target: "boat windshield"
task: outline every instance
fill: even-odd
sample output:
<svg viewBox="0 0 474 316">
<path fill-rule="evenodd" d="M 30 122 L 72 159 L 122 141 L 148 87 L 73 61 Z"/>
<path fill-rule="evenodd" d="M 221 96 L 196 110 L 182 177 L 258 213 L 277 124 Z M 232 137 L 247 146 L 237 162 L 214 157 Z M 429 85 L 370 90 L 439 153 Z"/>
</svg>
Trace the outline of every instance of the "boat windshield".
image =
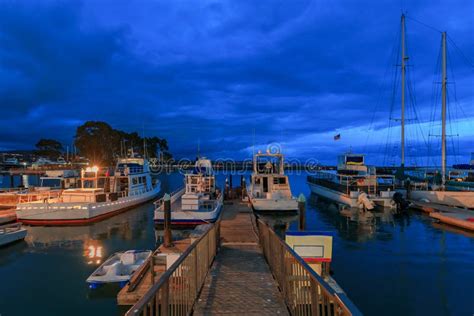
<svg viewBox="0 0 474 316">
<path fill-rule="evenodd" d="M 61 179 L 57 178 L 42 178 L 41 181 L 41 185 L 42 187 L 59 188 L 61 187 Z"/>
<path fill-rule="evenodd" d="M 360 165 L 364 163 L 364 157 L 362 156 L 347 156 L 346 159 L 346 164 L 353 164 Z"/>
</svg>

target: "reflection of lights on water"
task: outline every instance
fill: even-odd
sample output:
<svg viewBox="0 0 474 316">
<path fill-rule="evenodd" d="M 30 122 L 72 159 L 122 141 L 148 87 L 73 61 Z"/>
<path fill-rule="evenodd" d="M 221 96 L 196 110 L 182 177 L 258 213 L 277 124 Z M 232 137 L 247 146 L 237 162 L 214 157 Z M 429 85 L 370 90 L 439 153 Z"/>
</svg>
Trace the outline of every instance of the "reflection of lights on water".
<svg viewBox="0 0 474 316">
<path fill-rule="evenodd" d="M 100 264 L 101 260 L 103 256 L 103 248 L 97 240 L 88 240 L 90 241 L 86 241 L 86 243 L 84 246 L 84 255 L 88 260 L 87 259 L 87 264 L 91 265 L 92 264 Z"/>
<path fill-rule="evenodd" d="M 87 248 L 88 250 L 88 258 L 102 258 L 102 247 L 100 246 L 96 247 L 96 246 L 91 245 Z"/>
</svg>

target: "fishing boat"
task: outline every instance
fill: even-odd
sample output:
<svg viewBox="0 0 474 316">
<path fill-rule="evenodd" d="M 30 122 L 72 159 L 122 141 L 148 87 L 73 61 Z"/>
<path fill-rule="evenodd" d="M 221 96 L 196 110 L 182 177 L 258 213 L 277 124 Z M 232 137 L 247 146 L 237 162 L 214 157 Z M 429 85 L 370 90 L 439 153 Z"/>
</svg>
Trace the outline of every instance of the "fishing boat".
<svg viewBox="0 0 474 316">
<path fill-rule="evenodd" d="M 196 225 L 215 222 L 219 218 L 223 203 L 223 195 L 216 187 L 216 180 L 211 161 L 205 158 L 199 158 L 196 162 L 192 172 L 185 174 L 184 183 L 185 187 L 170 195 L 172 196 L 167 195 L 162 199 L 154 203 L 156 206 L 154 216 L 155 223 L 160 224 L 164 224 L 164 215 L 165 199 L 170 199 L 171 209 L 171 225 L 176 226 L 181 226 Z"/>
<path fill-rule="evenodd" d="M 129 251 L 115 253 L 105 261 L 88 277 L 86 281 L 92 289 L 96 285 L 108 283 L 126 282 L 129 281 L 134 272 L 138 270 L 145 262 L 148 259 L 152 252 L 151 250 L 127 250 Z"/>
<path fill-rule="evenodd" d="M 334 201 L 340 204 L 356 208 L 363 208 L 371 210 L 378 206 L 385 208 L 395 208 L 396 204 L 394 200 L 395 188 L 395 177 L 390 175 L 377 175 L 375 167 L 370 167 L 365 164 L 365 156 L 360 154 L 347 153 L 338 157 L 338 163 L 336 173 L 328 171 L 318 171 L 313 175 L 307 176 L 307 181 L 312 193 Z"/>
<path fill-rule="evenodd" d="M 105 219 L 126 210 L 148 201 L 156 197 L 160 191 L 161 186 L 160 181 L 152 181 L 149 165 L 146 159 L 133 156 L 129 158 L 119 158 L 115 168 L 111 171 L 107 168 L 89 167 L 81 171 L 80 188 L 63 190 L 58 196 L 50 197 L 35 201 L 18 204 L 16 210 L 18 221 L 31 225 L 81 225 Z"/>
<path fill-rule="evenodd" d="M 284 156 L 280 153 L 270 153 L 268 150 L 265 154 L 260 151 L 253 157 L 253 171 L 248 190 L 249 200 L 254 210 L 259 211 L 269 211 L 273 212 L 286 211 L 298 211 L 298 203 L 296 198 L 292 196 L 288 178 L 284 173 Z"/>
<path fill-rule="evenodd" d="M 22 240 L 26 237 L 27 233 L 27 230 L 19 223 L 12 223 L 14 224 L 1 225 L 0 228 L 0 247 L 17 241 Z"/>
</svg>

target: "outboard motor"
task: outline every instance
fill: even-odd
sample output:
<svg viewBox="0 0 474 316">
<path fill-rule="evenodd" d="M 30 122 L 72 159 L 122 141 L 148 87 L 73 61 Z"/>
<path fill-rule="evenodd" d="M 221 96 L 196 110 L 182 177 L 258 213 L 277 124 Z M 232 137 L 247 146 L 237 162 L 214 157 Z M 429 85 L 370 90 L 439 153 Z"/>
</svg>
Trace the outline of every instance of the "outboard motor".
<svg viewBox="0 0 474 316">
<path fill-rule="evenodd" d="M 402 194 L 400 192 L 396 192 L 393 196 L 393 200 L 396 204 L 396 210 L 397 214 L 399 214 L 403 212 L 409 205 L 409 203 L 404 199 Z"/>
</svg>

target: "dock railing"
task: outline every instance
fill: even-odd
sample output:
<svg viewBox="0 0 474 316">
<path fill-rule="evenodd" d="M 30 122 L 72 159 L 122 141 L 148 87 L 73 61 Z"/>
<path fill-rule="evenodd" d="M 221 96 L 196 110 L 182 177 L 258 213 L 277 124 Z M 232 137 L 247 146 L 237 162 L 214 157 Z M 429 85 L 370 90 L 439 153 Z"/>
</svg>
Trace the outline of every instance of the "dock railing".
<svg viewBox="0 0 474 316">
<path fill-rule="evenodd" d="M 264 255 L 279 286 L 291 315 L 299 315 L 330 316 L 363 315 L 344 293 L 336 291 L 319 275 L 263 221 L 258 219 L 258 227 L 259 239 Z"/>
<path fill-rule="evenodd" d="M 191 315 L 192 309 L 212 263 L 216 255 L 220 236 L 220 219 L 202 235 L 188 247 L 175 263 L 160 276 L 148 291 L 126 314 L 126 316 L 139 315 L 147 316 L 170 315 Z"/>
</svg>

